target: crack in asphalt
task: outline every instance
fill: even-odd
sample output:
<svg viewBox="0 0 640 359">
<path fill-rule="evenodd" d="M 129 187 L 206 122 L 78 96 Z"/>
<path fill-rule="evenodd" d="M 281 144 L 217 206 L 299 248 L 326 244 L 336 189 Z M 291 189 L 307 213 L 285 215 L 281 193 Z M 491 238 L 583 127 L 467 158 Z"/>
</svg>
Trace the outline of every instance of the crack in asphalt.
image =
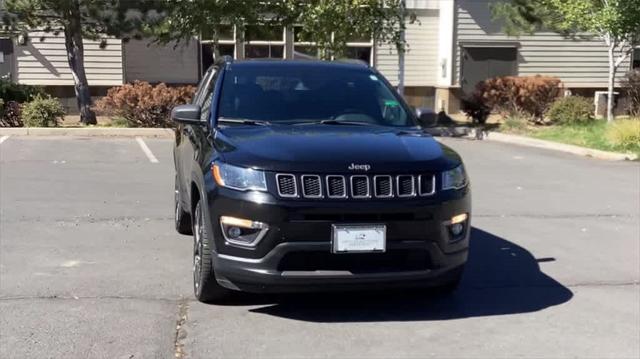
<svg viewBox="0 0 640 359">
<path fill-rule="evenodd" d="M 157 221 L 172 221 L 174 217 L 137 217 L 127 216 L 105 217 L 79 216 L 68 218 L 54 218 L 32 217 L 23 217 L 15 219 L 9 219 L 3 218 L 3 223 L 34 223 L 53 222 L 59 225 L 72 225 L 102 223 L 131 223 Z"/>
<path fill-rule="evenodd" d="M 186 353 L 184 347 L 184 342 L 183 342 L 187 335 L 187 333 L 184 327 L 187 320 L 188 311 L 189 307 L 189 301 L 185 298 L 181 298 L 178 305 L 178 316 L 176 322 L 176 326 L 174 340 L 174 356 L 178 359 L 182 359 L 186 357 Z"/>
<path fill-rule="evenodd" d="M 0 296 L 0 301 L 25 300 L 100 300 L 104 299 L 127 300 L 150 301 L 158 301 L 171 303 L 175 303 L 181 301 L 182 297 L 169 298 L 167 297 L 156 297 L 134 296 L 116 296 L 112 295 L 102 296 L 79 296 L 57 295 L 39 295 L 34 296 Z"/>
<path fill-rule="evenodd" d="M 473 214 L 473 218 L 523 218 L 546 219 L 569 219 L 592 218 L 612 219 L 617 218 L 633 218 L 635 219 L 640 217 L 639 215 L 629 214 L 618 214 L 616 213 L 602 214 L 541 214 L 521 213 L 523 214 Z"/>
</svg>

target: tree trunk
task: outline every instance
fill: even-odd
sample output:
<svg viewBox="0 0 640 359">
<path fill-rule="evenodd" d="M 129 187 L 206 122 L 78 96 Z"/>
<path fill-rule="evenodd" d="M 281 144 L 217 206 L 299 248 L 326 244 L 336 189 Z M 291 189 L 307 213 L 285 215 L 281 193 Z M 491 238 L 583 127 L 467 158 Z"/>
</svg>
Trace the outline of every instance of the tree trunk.
<svg viewBox="0 0 640 359">
<path fill-rule="evenodd" d="M 613 109 L 614 99 L 614 89 L 616 69 L 616 65 L 614 59 L 614 54 L 615 42 L 610 42 L 608 51 L 609 61 L 609 73 L 608 82 L 607 105 L 607 121 L 611 123 L 614 119 Z"/>
<path fill-rule="evenodd" d="M 97 123 L 96 116 L 91 108 L 92 104 L 89 85 L 86 76 L 84 61 L 84 51 L 80 18 L 79 8 L 72 10 L 68 25 L 64 28 L 65 38 L 65 43 L 69 65 L 74 81 L 74 88 L 76 96 L 78 108 L 80 113 L 81 122 L 86 125 Z"/>
</svg>

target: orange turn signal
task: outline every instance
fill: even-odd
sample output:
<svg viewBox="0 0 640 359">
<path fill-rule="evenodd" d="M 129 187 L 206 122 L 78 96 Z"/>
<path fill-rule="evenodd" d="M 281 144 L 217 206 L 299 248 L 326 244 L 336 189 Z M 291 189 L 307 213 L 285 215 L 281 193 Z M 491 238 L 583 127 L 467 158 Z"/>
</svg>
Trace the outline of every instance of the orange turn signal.
<svg viewBox="0 0 640 359">
<path fill-rule="evenodd" d="M 212 172 L 214 179 L 219 186 L 223 186 L 225 185 L 221 175 L 219 166 L 217 164 L 213 164 L 212 168 Z"/>
</svg>

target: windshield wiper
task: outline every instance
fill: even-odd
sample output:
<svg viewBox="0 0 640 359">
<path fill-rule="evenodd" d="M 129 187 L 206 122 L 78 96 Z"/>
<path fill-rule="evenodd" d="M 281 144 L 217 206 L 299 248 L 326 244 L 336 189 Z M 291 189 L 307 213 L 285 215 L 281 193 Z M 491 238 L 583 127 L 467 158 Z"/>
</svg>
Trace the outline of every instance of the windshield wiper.
<svg viewBox="0 0 640 359">
<path fill-rule="evenodd" d="M 220 118 L 219 117 L 218 122 L 223 123 L 235 123 L 248 125 L 261 126 L 268 126 L 272 124 L 268 121 L 256 120 L 245 119 L 235 118 Z"/>
<path fill-rule="evenodd" d="M 324 119 L 326 120 L 316 121 L 306 121 L 292 124 L 295 125 L 314 125 L 318 124 L 335 125 L 346 125 L 369 126 L 378 126 L 378 125 L 370 123 L 365 122 L 353 121 L 339 121 L 332 119 Z"/>
</svg>

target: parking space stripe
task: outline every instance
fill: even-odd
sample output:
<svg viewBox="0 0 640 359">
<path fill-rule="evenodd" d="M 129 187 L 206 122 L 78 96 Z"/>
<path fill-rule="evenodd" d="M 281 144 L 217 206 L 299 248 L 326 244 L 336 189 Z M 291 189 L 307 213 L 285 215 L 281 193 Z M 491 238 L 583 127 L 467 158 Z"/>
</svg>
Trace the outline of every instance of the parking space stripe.
<svg viewBox="0 0 640 359">
<path fill-rule="evenodd" d="M 157 159 L 149 148 L 141 137 L 136 137 L 136 140 L 147 157 L 151 163 L 159 163 L 158 159 Z"/>
<path fill-rule="evenodd" d="M 0 137 L 0 144 L 1 144 L 10 137 L 9 135 L 5 135 L 5 136 Z"/>
</svg>

